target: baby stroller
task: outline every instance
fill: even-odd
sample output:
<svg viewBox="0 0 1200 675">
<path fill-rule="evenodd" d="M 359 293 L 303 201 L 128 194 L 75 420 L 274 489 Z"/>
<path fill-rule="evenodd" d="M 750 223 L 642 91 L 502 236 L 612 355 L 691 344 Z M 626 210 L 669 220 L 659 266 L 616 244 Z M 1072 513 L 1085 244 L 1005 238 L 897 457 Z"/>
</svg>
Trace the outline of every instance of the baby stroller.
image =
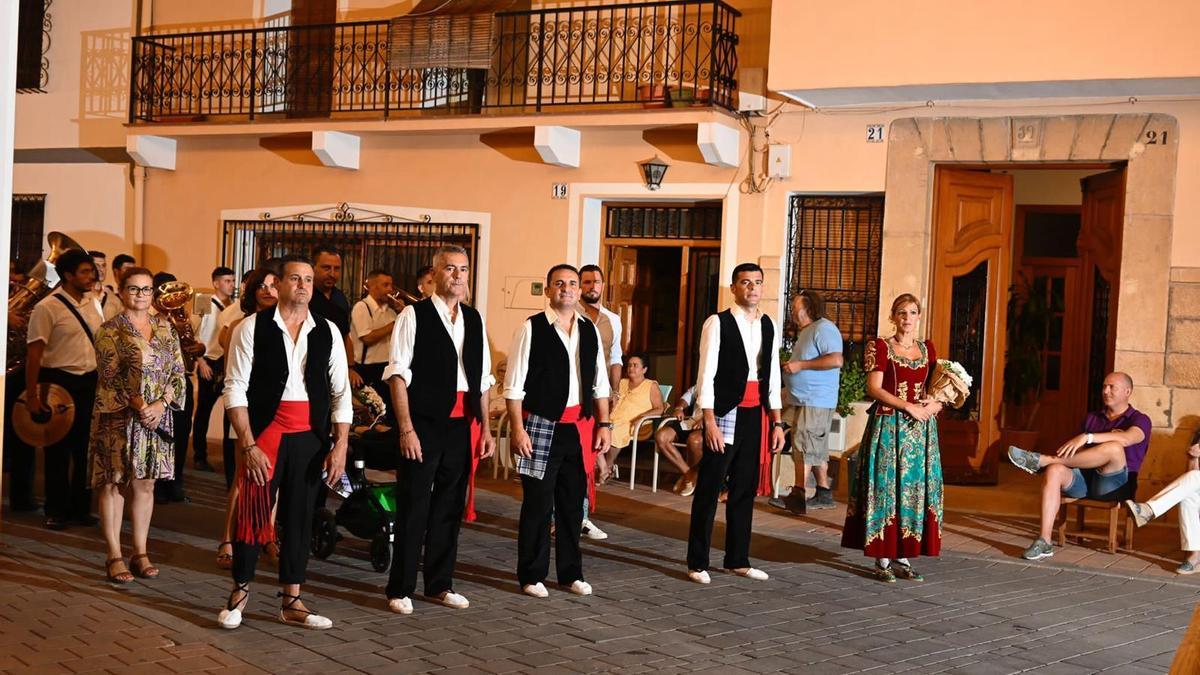
<svg viewBox="0 0 1200 675">
<path fill-rule="evenodd" d="M 376 572 L 386 572 L 390 567 L 392 551 L 392 533 L 395 514 L 394 482 L 377 483 L 367 480 L 366 469 L 395 472 L 399 451 L 397 429 L 379 425 L 383 402 L 368 386 L 355 392 L 355 423 L 350 434 L 346 473 L 335 492 L 343 499 L 336 511 L 324 506 L 315 513 L 311 546 L 312 555 L 324 560 L 333 553 L 340 538 L 339 525 L 357 538 L 370 540 L 370 561 Z"/>
</svg>

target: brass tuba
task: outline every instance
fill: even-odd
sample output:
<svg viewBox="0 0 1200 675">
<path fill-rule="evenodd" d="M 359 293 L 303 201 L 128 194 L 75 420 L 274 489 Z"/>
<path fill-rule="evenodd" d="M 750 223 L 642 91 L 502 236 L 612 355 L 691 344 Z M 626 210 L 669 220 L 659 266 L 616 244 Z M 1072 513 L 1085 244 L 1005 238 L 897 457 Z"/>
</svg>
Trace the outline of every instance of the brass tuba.
<svg viewBox="0 0 1200 675">
<path fill-rule="evenodd" d="M 56 286 L 49 285 L 46 280 L 48 269 L 69 249 L 87 250 L 68 236 L 60 232 L 52 231 L 46 237 L 51 250 L 45 260 L 39 262 L 29 273 L 25 284 L 11 284 L 8 306 L 10 322 L 7 335 L 7 349 L 6 372 L 9 376 L 25 365 L 27 349 L 27 325 L 34 306 L 51 292 Z M 16 322 L 12 321 L 15 316 L 21 319 Z"/>
<path fill-rule="evenodd" d="M 153 305 L 159 314 L 170 321 L 178 333 L 186 371 L 190 371 L 194 363 L 195 356 L 189 355 L 187 347 L 197 344 L 190 318 L 190 307 L 195 295 L 193 288 L 188 283 L 179 281 L 170 281 L 162 284 L 158 287 L 156 296 L 153 301 Z"/>
</svg>

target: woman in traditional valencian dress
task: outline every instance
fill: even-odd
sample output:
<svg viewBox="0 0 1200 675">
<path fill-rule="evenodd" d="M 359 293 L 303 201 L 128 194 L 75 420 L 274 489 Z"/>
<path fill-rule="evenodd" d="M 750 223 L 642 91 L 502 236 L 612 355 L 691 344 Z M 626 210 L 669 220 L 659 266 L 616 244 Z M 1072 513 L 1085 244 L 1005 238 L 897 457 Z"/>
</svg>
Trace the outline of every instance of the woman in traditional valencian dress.
<svg viewBox="0 0 1200 675">
<path fill-rule="evenodd" d="M 120 281 L 120 297 L 125 310 L 103 324 L 94 337 L 99 372 L 89 447 L 92 487 L 99 489 L 100 523 L 107 547 L 107 576 L 112 583 L 128 583 L 136 576 L 153 579 L 160 572 L 147 557 L 147 540 L 154 503 L 153 487 L 156 479 L 171 479 L 174 471 L 173 411 L 182 409 L 186 384 L 178 334 L 167 319 L 149 315 L 153 289 L 150 271 L 136 267 L 127 270 Z M 129 502 L 134 555 L 130 559 L 131 574 L 122 560 L 120 538 L 125 501 Z"/>
<path fill-rule="evenodd" d="M 891 318 L 897 332 L 889 339 L 873 338 L 865 347 L 864 367 L 867 373 L 867 393 L 874 401 L 858 454 L 858 471 L 852 475 L 842 547 L 861 549 L 876 560 L 874 574 L 882 581 L 894 583 L 897 577 L 917 581 L 924 580 L 907 559 L 921 555 L 938 556 L 941 540 L 943 486 L 936 418 L 943 405 L 924 396 L 937 358 L 932 343 L 916 339 L 921 306 L 912 294 L 902 294 L 892 303 Z"/>
</svg>

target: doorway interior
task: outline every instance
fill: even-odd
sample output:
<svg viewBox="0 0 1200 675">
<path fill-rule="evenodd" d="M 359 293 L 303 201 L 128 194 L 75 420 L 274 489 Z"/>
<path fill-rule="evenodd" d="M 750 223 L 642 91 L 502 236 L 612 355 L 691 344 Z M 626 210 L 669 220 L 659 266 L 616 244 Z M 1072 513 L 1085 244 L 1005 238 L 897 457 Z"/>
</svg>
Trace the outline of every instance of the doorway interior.
<svg viewBox="0 0 1200 675">
<path fill-rule="evenodd" d="M 605 203 L 601 258 L 606 266 L 606 304 L 620 316 L 623 328 L 622 347 L 624 352 L 645 352 L 650 366 L 649 377 L 672 387 L 672 398 L 695 382 L 701 326 L 706 317 L 716 311 L 718 300 L 722 206 L 720 201 L 655 203 Z"/>
<path fill-rule="evenodd" d="M 1125 166 L 1117 164 L 1082 165 L 1014 165 L 1003 167 L 968 167 L 939 165 L 936 169 L 932 292 L 927 313 L 932 338 L 943 356 L 962 363 L 975 379 L 972 395 L 961 409 L 946 412 L 940 425 L 943 462 L 947 483 L 997 483 L 1001 449 L 1021 432 L 1024 443 L 1039 438 L 1044 446 L 1056 445 L 1075 431 L 1086 410 L 1096 406 L 1100 381 L 1113 367 L 1125 183 Z M 1024 391 L 1025 403 L 1013 404 L 1013 389 Z M 1016 321 L 1020 309 L 1027 320 Z M 1025 385 L 1013 387 L 1023 377 Z"/>
</svg>

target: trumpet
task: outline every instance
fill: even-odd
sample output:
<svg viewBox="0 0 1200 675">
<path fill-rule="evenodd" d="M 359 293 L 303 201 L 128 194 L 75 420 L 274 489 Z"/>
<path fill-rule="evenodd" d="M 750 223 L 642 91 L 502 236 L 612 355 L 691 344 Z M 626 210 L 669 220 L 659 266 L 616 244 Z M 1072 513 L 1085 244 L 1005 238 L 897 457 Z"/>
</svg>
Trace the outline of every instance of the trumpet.
<svg viewBox="0 0 1200 675">
<path fill-rule="evenodd" d="M 385 296 L 392 306 L 399 302 L 405 305 L 414 304 L 418 302 L 423 298 L 418 294 L 414 294 L 404 289 L 398 288 Z M 361 288 L 363 295 L 368 295 L 368 280 L 364 279 L 362 283 Z"/>
</svg>

